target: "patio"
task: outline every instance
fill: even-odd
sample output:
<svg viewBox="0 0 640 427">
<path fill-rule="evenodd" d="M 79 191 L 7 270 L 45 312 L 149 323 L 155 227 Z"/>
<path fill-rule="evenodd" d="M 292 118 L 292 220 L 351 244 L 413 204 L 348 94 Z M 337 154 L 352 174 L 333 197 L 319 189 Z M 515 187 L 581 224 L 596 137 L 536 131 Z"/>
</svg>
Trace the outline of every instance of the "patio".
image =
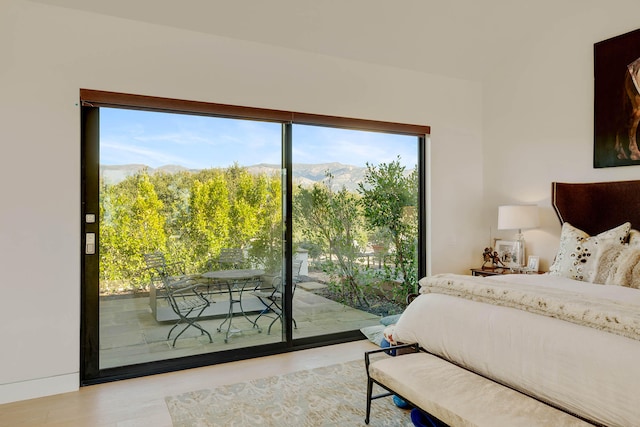
<svg viewBox="0 0 640 427">
<path fill-rule="evenodd" d="M 100 307 L 100 369 L 161 360 L 278 342 L 281 338 L 281 325 L 279 321 L 274 322 L 270 335 L 266 333 L 272 318 L 263 315 L 257 322 L 262 329 L 262 333 L 252 327 L 251 323 L 241 316 L 233 316 L 233 330 L 240 330 L 229 337 L 228 343 L 224 342 L 226 328 L 218 333 L 217 329 L 223 321 L 225 317 L 211 317 L 199 322 L 213 336 L 213 342 L 209 343 L 208 337 L 199 333 L 195 328 L 188 328 L 177 341 L 175 347 L 171 347 L 171 341 L 167 341 L 167 334 L 174 322 L 157 322 L 152 314 L 148 297 L 139 296 L 113 298 L 101 298 Z M 313 277 L 308 277 L 306 281 L 298 283 L 294 296 L 293 314 L 298 326 L 293 332 L 294 338 L 300 338 L 352 330 L 379 323 L 379 316 L 352 308 L 318 295 L 313 291 L 327 286 Z M 255 321 L 259 313 L 254 311 L 248 315 L 249 319 Z"/>
</svg>

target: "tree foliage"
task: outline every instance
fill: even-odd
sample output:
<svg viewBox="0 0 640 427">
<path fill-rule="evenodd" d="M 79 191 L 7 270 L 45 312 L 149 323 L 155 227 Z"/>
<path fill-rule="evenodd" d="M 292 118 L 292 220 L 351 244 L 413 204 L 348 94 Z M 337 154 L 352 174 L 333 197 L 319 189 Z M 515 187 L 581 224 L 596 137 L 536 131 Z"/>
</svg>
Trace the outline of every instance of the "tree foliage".
<svg viewBox="0 0 640 427">
<path fill-rule="evenodd" d="M 281 247 L 282 238 L 280 182 L 278 178 L 266 175 L 252 175 L 244 168 L 236 166 L 226 169 L 208 169 L 196 173 L 182 172 L 173 175 L 162 173 L 150 175 L 144 170 L 114 185 L 101 184 L 100 222 L 101 226 L 100 243 L 101 286 L 108 287 L 117 282 L 119 291 L 124 281 L 135 288 L 147 285 L 142 278 L 145 268 L 143 254 L 158 251 L 163 252 L 168 262 L 181 261 L 190 272 L 203 271 L 209 259 L 218 257 L 221 249 L 227 247 L 238 247 L 251 250 L 255 262 L 265 264 L 267 255 L 261 249 Z"/>
<path fill-rule="evenodd" d="M 256 180 L 256 186 L 255 205 L 253 214 L 255 218 L 255 231 L 252 238 L 249 253 L 253 260 L 257 260 L 262 263 L 267 271 L 276 274 L 281 271 L 283 248 L 283 234 L 284 228 L 282 220 L 282 186 L 279 180 L 274 178 L 268 179 L 263 175 Z"/>
<path fill-rule="evenodd" d="M 282 185 L 280 176 L 255 175 L 237 164 L 225 169 L 208 169 L 196 172 L 163 173 L 149 174 L 146 169 L 114 185 L 101 184 L 100 225 L 100 243 L 101 287 L 108 287 L 115 283 L 118 291 L 125 283 L 134 288 L 145 288 L 143 253 L 162 251 L 169 262 L 181 261 L 189 272 L 204 272 L 208 259 L 215 259 L 223 248 L 232 247 L 245 249 L 253 264 L 277 273 L 281 267 L 283 246 Z M 332 175 L 326 171 L 326 179 L 309 187 L 297 186 L 293 195 L 295 245 L 305 242 L 313 247 L 314 254 L 325 258 L 327 267 L 338 277 L 336 284 L 344 297 L 360 305 L 366 305 L 372 274 L 361 261 L 367 246 L 372 240 L 384 244 L 393 256 L 392 266 L 385 266 L 383 279 L 403 281 L 399 294 L 414 290 L 416 279 L 417 195 L 418 184 L 415 170 L 408 173 L 398 160 L 387 164 L 369 165 L 357 192 L 332 189 Z"/>
<path fill-rule="evenodd" d="M 299 187 L 297 195 L 294 201 L 294 217 L 304 237 L 320 246 L 324 252 L 329 254 L 329 262 L 334 263 L 339 273 L 340 290 L 344 298 L 350 299 L 359 304 L 366 304 L 366 297 L 363 286 L 359 281 L 360 268 L 357 262 L 364 237 L 364 227 L 363 216 L 358 201 L 358 195 L 347 191 L 344 187 L 338 191 L 333 191 L 331 184 L 332 176 L 327 171 L 326 178 L 321 184 L 315 184 L 310 188 Z"/>
<path fill-rule="evenodd" d="M 158 197 L 146 171 L 145 171 L 118 185 L 111 187 L 106 187 L 103 196 L 101 215 L 101 236 L 100 240 L 101 274 L 105 279 L 130 279 L 134 277 L 133 273 L 143 267 L 140 254 L 157 250 L 164 250 L 166 241 L 165 226 L 165 217 L 161 214 L 163 204 Z"/>
<path fill-rule="evenodd" d="M 417 199 L 418 191 L 417 168 L 408 173 L 398 157 L 395 161 L 388 163 L 383 163 L 377 166 L 368 164 L 363 183 L 359 184 L 358 191 L 362 196 L 361 203 L 370 231 L 380 236 L 387 236 L 390 242 L 383 242 L 390 245 L 394 259 L 394 267 L 388 271 L 389 278 L 400 278 L 403 283 L 404 293 L 412 292 L 415 288 L 417 280 L 416 270 L 417 234 L 418 230 L 417 225 Z"/>
</svg>

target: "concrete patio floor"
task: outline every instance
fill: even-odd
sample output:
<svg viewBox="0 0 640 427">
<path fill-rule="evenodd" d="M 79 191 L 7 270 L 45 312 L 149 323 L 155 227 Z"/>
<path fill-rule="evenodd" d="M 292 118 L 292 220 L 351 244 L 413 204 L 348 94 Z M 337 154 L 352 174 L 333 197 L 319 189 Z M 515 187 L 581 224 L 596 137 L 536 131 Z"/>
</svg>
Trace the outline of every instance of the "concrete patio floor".
<svg viewBox="0 0 640 427">
<path fill-rule="evenodd" d="M 225 344 L 226 326 L 219 333 L 218 329 L 224 318 L 210 318 L 200 321 L 201 326 L 210 333 L 213 339 L 212 343 L 195 328 L 189 328 L 177 339 L 175 347 L 171 346 L 175 332 L 169 342 L 167 336 L 174 322 L 157 322 L 150 309 L 148 297 L 131 297 L 120 298 L 102 298 L 100 304 L 100 365 L 101 369 L 180 357 L 272 343 L 281 341 L 282 330 L 280 322 L 276 320 L 269 335 L 267 329 L 273 318 L 268 315 L 261 317 L 256 323 L 262 328 L 261 332 L 240 314 L 233 317 L 232 329 L 240 331 L 231 335 Z M 312 292 L 327 285 L 311 280 L 298 284 L 294 295 L 293 312 L 298 327 L 293 332 L 294 339 L 354 330 L 379 323 L 379 316 L 340 304 Z M 255 311 L 248 316 L 253 322 L 259 315 Z"/>
</svg>

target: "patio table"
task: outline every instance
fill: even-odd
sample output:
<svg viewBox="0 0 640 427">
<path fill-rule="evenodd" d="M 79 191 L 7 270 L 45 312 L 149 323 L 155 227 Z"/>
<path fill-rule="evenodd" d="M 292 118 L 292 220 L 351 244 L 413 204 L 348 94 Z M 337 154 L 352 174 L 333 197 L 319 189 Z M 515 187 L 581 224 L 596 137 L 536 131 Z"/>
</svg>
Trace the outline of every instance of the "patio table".
<svg viewBox="0 0 640 427">
<path fill-rule="evenodd" d="M 221 283 L 226 285 L 229 296 L 229 309 L 224 321 L 217 328 L 218 332 L 221 332 L 224 325 L 228 322 L 224 341 L 227 343 L 230 336 L 243 331 L 237 328 L 232 329 L 233 310 L 234 304 L 238 304 L 240 309 L 240 314 L 252 325 L 252 329 L 256 329 L 261 333 L 261 329 L 256 322 L 249 319 L 243 307 L 242 297 L 245 290 L 253 290 L 260 281 L 260 276 L 264 275 L 264 270 L 258 269 L 232 269 L 224 270 L 210 271 L 202 274 L 202 277 L 212 280 L 217 283 Z"/>
</svg>

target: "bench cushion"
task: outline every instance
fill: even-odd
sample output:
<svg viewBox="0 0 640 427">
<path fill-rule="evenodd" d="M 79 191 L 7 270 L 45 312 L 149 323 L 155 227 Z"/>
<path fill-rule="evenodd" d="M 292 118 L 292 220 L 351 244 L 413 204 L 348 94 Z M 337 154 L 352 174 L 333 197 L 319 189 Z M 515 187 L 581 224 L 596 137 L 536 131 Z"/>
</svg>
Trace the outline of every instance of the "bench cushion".
<svg viewBox="0 0 640 427">
<path fill-rule="evenodd" d="M 428 353 L 421 352 L 375 360 L 369 367 L 369 376 L 432 415 L 452 426 L 485 426 L 489 427 L 506 426 L 590 426 L 591 424 L 532 398 L 459 367 Z"/>
</svg>

